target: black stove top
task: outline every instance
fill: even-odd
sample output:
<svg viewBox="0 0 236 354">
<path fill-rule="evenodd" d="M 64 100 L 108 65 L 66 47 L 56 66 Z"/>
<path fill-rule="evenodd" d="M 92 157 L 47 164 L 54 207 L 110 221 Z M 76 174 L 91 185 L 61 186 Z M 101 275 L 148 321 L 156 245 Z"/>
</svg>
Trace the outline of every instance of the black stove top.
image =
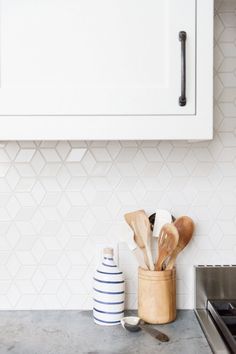
<svg viewBox="0 0 236 354">
<path fill-rule="evenodd" d="M 221 332 L 225 341 L 228 345 L 232 353 L 236 354 L 236 300 L 208 300 L 207 307 L 208 310 L 212 316 L 217 326 Z"/>
</svg>

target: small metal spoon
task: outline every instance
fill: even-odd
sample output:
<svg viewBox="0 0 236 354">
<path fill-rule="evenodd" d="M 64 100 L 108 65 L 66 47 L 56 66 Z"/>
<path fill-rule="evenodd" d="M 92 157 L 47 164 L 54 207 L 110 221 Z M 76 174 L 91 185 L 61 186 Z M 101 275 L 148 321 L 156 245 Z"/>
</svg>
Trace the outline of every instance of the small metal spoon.
<svg viewBox="0 0 236 354">
<path fill-rule="evenodd" d="M 136 332 L 141 330 L 141 329 L 148 333 L 153 337 L 158 340 L 162 342 L 166 342 L 169 341 L 169 337 L 165 334 L 156 329 L 149 327 L 146 326 L 144 321 L 140 319 L 138 323 L 134 325 L 135 324 L 130 324 L 126 322 L 124 324 L 125 329 L 126 329 L 131 332 Z"/>
</svg>

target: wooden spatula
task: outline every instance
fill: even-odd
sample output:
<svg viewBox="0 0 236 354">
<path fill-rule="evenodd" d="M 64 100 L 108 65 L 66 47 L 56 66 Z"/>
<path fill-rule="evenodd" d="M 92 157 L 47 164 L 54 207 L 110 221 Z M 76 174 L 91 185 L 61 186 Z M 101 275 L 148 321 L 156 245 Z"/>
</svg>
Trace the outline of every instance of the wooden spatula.
<svg viewBox="0 0 236 354">
<path fill-rule="evenodd" d="M 134 231 L 134 239 L 137 244 L 142 251 L 143 251 L 145 260 L 147 265 L 150 270 L 154 270 L 154 266 L 151 253 L 151 245 L 150 247 L 151 239 L 151 229 L 149 220 L 144 210 L 139 210 L 134 212 L 128 213 L 124 216 L 126 221 Z"/>
<path fill-rule="evenodd" d="M 174 266 L 178 255 L 186 246 L 190 241 L 192 237 L 194 230 L 194 224 L 192 219 L 186 216 L 183 216 L 175 220 L 174 225 L 177 229 L 179 234 L 179 238 L 177 246 L 170 257 L 168 261 L 165 269 L 172 269 Z"/>
<path fill-rule="evenodd" d="M 156 271 L 160 271 L 163 270 L 163 265 L 166 259 L 171 256 L 173 252 L 177 246 L 179 238 L 179 236 L 177 228 L 172 224 L 165 224 L 162 228 L 159 236 L 158 243 L 159 253 L 155 268 Z"/>
<path fill-rule="evenodd" d="M 144 255 L 141 249 L 139 248 L 134 239 L 134 232 L 126 223 L 120 225 L 120 232 L 122 241 L 127 243 L 127 245 L 130 250 L 136 259 L 137 262 L 140 267 L 147 270 L 148 268 L 146 264 L 144 259 Z"/>
</svg>

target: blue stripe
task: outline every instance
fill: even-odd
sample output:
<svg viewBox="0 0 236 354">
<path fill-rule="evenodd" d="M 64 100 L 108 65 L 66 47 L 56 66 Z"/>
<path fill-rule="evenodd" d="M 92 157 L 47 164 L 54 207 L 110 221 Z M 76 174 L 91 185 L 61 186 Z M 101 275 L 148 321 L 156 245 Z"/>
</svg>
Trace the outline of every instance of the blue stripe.
<svg viewBox="0 0 236 354">
<path fill-rule="evenodd" d="M 94 316 L 93 317 L 94 319 L 100 322 L 105 323 L 114 323 L 112 324 L 118 323 L 116 324 L 120 323 L 120 319 L 119 321 L 107 321 L 101 320 L 97 318 Z"/>
<path fill-rule="evenodd" d="M 111 260 L 113 260 L 113 258 L 104 257 L 104 259 Z"/>
<path fill-rule="evenodd" d="M 125 291 L 119 292 L 108 292 L 99 290 L 95 288 L 92 289 L 100 293 L 107 294 L 113 294 L 111 295 L 115 294 L 113 295 L 119 294 L 123 294 L 124 292 Z"/>
<path fill-rule="evenodd" d="M 124 283 L 124 279 L 123 281 L 105 281 L 98 279 L 94 277 L 93 279 L 98 282 L 102 283 L 113 284 L 119 284 Z"/>
<path fill-rule="evenodd" d="M 94 301 L 101 304 L 112 305 L 117 305 L 125 303 L 123 302 L 125 301 L 117 302 L 105 302 L 98 300 L 94 298 L 93 299 Z"/>
<path fill-rule="evenodd" d="M 97 272 L 103 274 L 107 274 L 118 275 L 122 274 L 122 272 L 118 272 L 114 273 L 105 272 L 97 270 L 96 269 Z"/>
<path fill-rule="evenodd" d="M 115 265 L 110 265 L 102 262 L 102 265 L 110 267 L 118 267 Z"/>
<path fill-rule="evenodd" d="M 124 313 L 124 311 L 114 312 L 108 312 L 99 310 L 95 308 L 92 309 L 100 313 L 107 314 L 119 314 Z"/>
</svg>

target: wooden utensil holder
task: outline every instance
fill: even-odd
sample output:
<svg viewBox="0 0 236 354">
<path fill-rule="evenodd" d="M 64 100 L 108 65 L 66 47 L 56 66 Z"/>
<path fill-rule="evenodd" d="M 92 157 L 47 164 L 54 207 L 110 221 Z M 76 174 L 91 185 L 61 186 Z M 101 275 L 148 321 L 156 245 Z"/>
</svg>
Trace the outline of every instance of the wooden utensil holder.
<svg viewBox="0 0 236 354">
<path fill-rule="evenodd" d="M 146 322 L 152 324 L 162 324 L 171 322 L 176 319 L 176 269 L 174 268 L 170 270 L 160 271 L 153 271 L 145 270 L 139 267 L 138 276 L 138 316 Z"/>
</svg>

